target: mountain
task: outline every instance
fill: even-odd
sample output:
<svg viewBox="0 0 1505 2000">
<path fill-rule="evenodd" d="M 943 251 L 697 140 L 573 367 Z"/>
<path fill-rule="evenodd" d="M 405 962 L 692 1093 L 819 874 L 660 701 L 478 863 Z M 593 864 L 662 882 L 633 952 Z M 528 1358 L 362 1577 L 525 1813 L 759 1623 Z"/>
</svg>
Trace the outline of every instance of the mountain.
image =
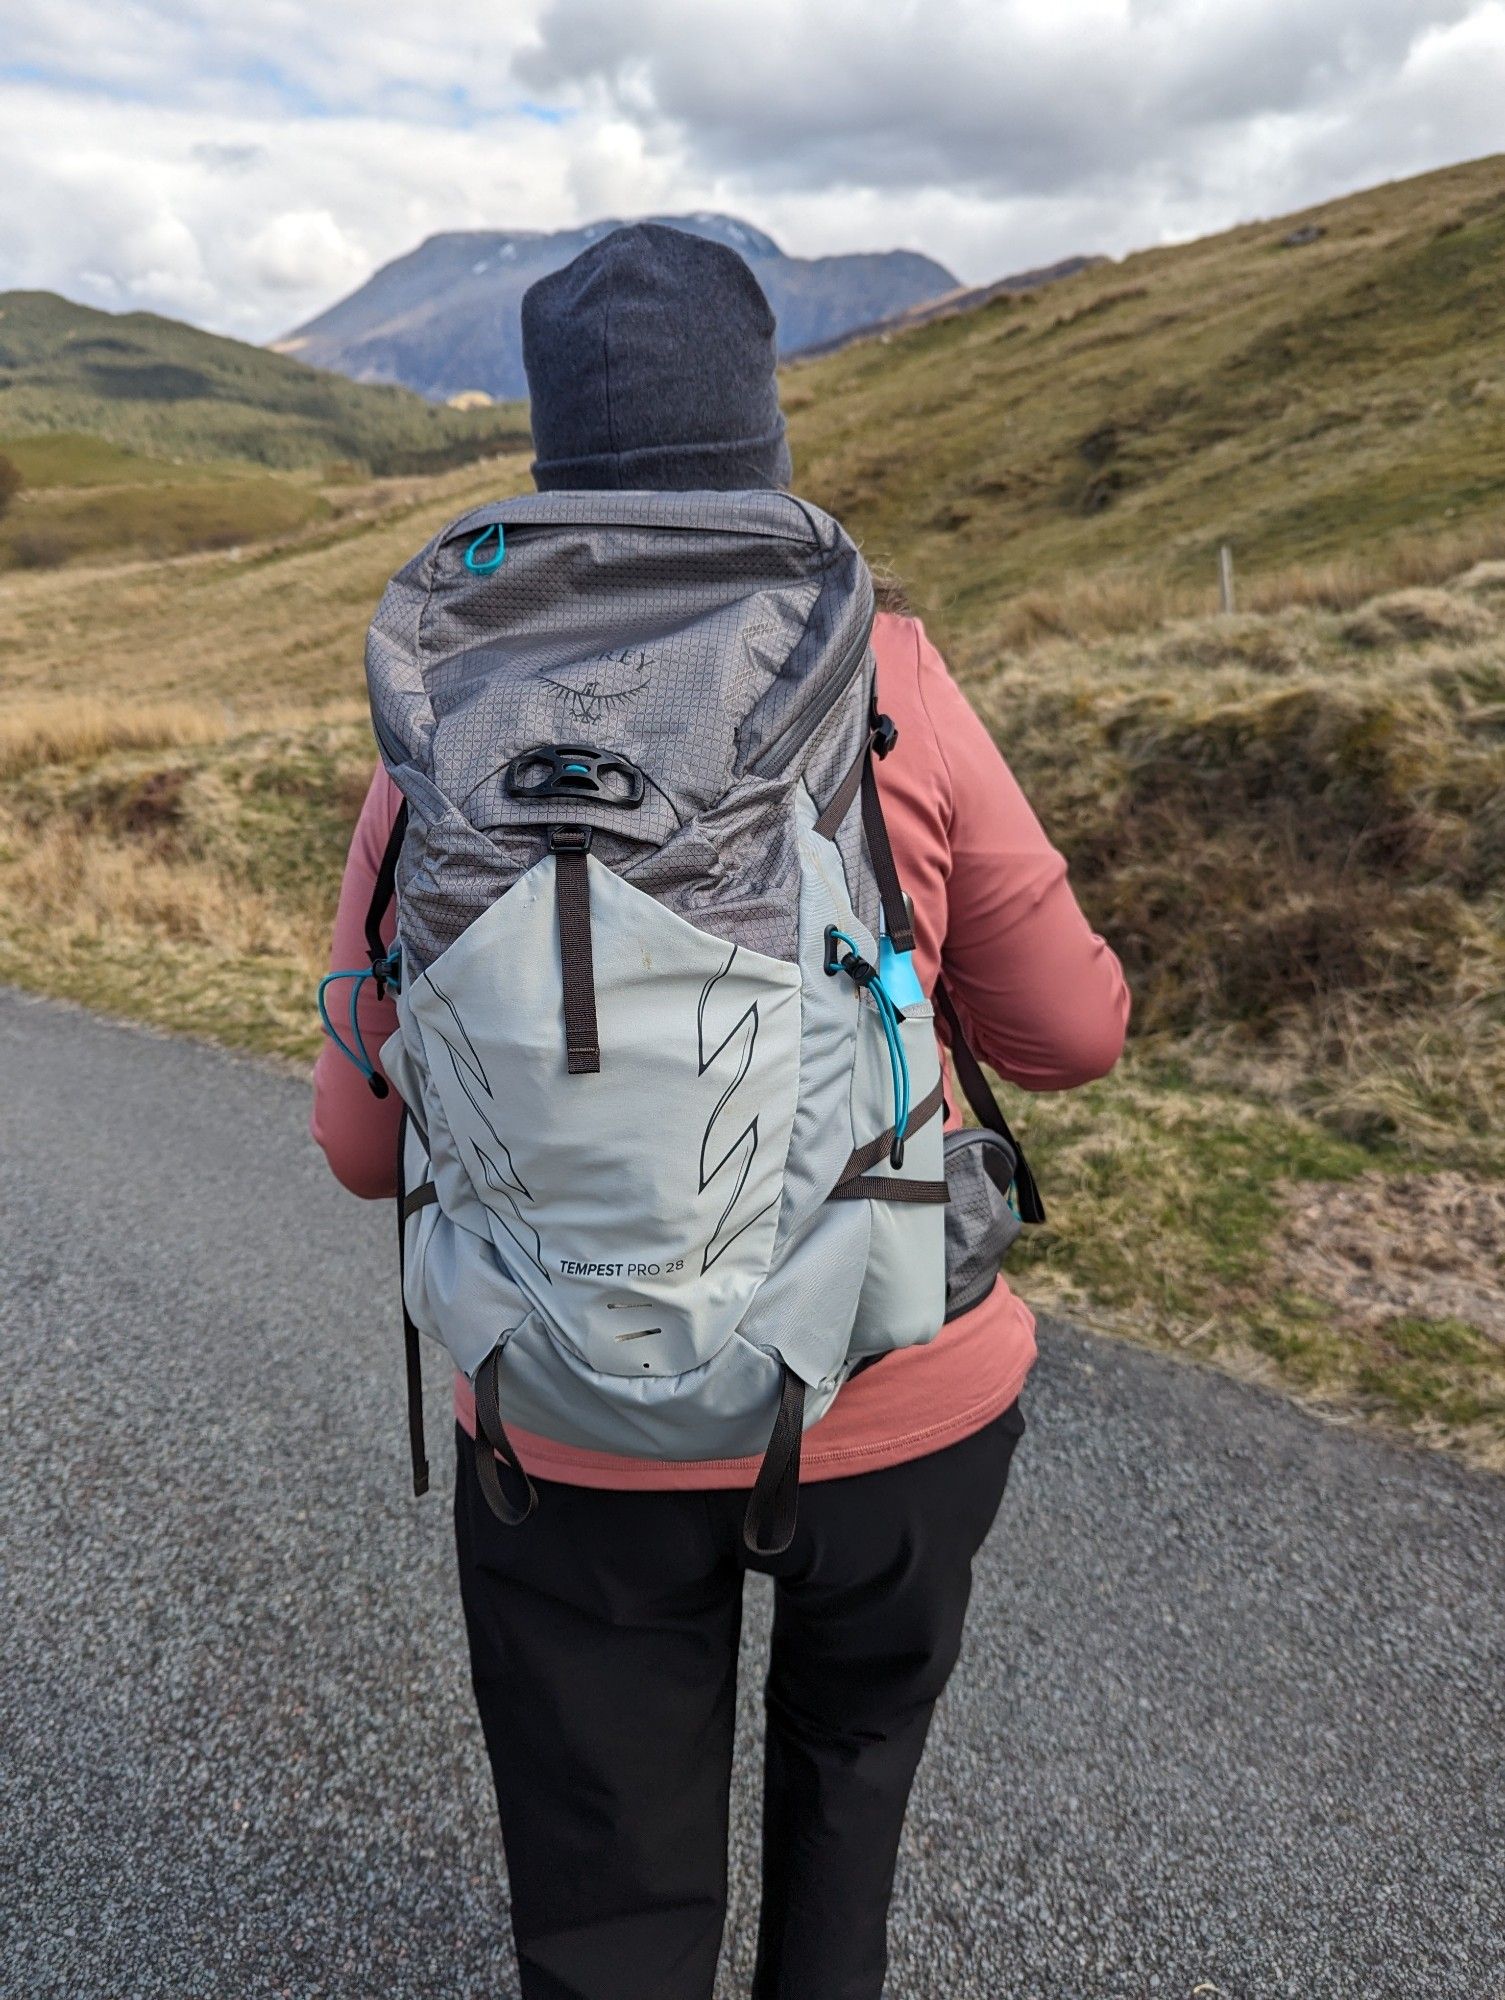
<svg viewBox="0 0 1505 2000">
<path fill-rule="evenodd" d="M 0 440 L 61 433 L 85 434 L 137 452 L 191 460 L 229 459 L 288 469 L 346 461 L 378 473 L 436 470 L 495 451 L 526 448 L 528 432 L 515 413 L 489 409 L 465 412 L 439 408 L 400 387 L 366 387 L 266 350 L 145 312 L 112 315 L 42 292 L 0 292 Z"/>
<path fill-rule="evenodd" d="M 521 355 L 520 304 L 524 290 L 621 224 L 605 220 L 567 232 L 473 231 L 438 234 L 380 269 L 355 292 L 273 345 L 276 352 L 367 382 L 399 382 L 436 401 L 478 390 L 503 400 L 527 395 Z M 749 261 L 778 317 L 781 351 L 791 355 L 956 288 L 959 282 L 942 264 L 915 252 L 860 253 L 808 259 L 787 256 L 769 236 L 734 217 L 705 213 L 649 218 L 727 244 Z"/>
</svg>

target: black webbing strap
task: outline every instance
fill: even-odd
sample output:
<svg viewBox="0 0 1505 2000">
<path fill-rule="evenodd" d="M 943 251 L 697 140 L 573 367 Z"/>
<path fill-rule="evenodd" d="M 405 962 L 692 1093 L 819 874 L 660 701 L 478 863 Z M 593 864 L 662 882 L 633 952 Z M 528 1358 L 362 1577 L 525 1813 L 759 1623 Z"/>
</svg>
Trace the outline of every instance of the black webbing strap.
<svg viewBox="0 0 1505 2000">
<path fill-rule="evenodd" d="M 840 1178 L 831 1198 L 842 1198 L 842 1190 L 853 1180 L 868 1173 L 870 1169 L 890 1154 L 896 1134 L 891 1125 L 885 1132 L 854 1150 L 843 1168 Z M 937 1085 L 911 1108 L 906 1122 L 904 1136 L 907 1140 L 944 1109 L 944 1083 L 938 1079 Z"/>
<path fill-rule="evenodd" d="M 408 809 L 405 799 L 399 806 L 377 873 L 365 920 L 365 934 L 370 961 L 373 967 L 386 959 L 388 948 L 382 936 L 381 926 L 395 894 L 397 864 L 407 827 Z"/>
<path fill-rule="evenodd" d="M 946 1204 L 950 1199 L 948 1183 L 943 1179 L 937 1181 L 906 1179 L 899 1176 L 859 1175 L 842 1181 L 829 1195 L 829 1200 L 873 1200 L 903 1204 Z"/>
<path fill-rule="evenodd" d="M 427 1206 L 436 1205 L 438 1201 L 436 1185 L 432 1181 L 424 1183 L 407 1194 L 402 1202 L 401 1209 L 402 1218 L 406 1220 Z"/>
<path fill-rule="evenodd" d="M 530 1517 L 538 1503 L 537 1491 L 514 1450 L 502 1420 L 497 1382 L 499 1351 L 494 1351 L 478 1370 L 474 1381 L 476 1414 L 475 1463 L 479 1484 L 492 1512 L 507 1527 L 518 1527 Z M 501 1474 L 507 1473 L 506 1485 Z"/>
<path fill-rule="evenodd" d="M 897 742 L 897 730 L 889 718 L 878 713 L 875 704 L 866 742 L 815 822 L 813 830 L 827 838 L 833 838 L 860 790 L 864 833 L 882 904 L 885 930 L 895 950 L 904 954 L 915 949 L 912 923 L 895 862 L 876 781 L 875 760 L 888 755 Z"/>
<path fill-rule="evenodd" d="M 405 1290 L 405 1225 L 409 1212 L 405 1183 L 405 1148 L 409 1115 L 405 1107 L 398 1124 L 396 1198 L 399 1258 L 399 1281 L 403 1321 L 409 1442 L 414 1495 L 420 1498 L 429 1488 L 429 1475 L 424 1430 L 421 1355 L 421 1336 L 408 1311 Z M 415 1198 L 426 1191 L 422 1188 L 414 1191 Z"/>
<path fill-rule="evenodd" d="M 766 1451 L 749 1500 L 744 1521 L 744 1541 L 748 1551 L 761 1556 L 777 1556 L 787 1551 L 792 1541 L 797 1521 L 800 1469 L 804 1424 L 805 1382 L 785 1365 L 780 1400 Z"/>
<path fill-rule="evenodd" d="M 959 1083 L 979 1123 L 1007 1141 L 1016 1159 L 1014 1186 L 1022 1221 L 1033 1224 L 1045 1223 L 1046 1215 L 1038 1187 L 1018 1140 L 1012 1132 L 978 1062 L 969 1045 L 961 1019 L 942 981 L 938 981 L 934 993 L 935 1006 L 947 1025 L 951 1051 Z"/>
<path fill-rule="evenodd" d="M 601 1067 L 595 989 L 588 864 L 589 827 L 556 827 L 550 833 L 550 847 L 555 857 L 557 918 L 561 961 L 562 991 L 568 1073 L 574 1074 L 598 1073 Z"/>
<path fill-rule="evenodd" d="M 870 858 L 880 894 L 886 933 L 894 950 L 902 954 L 914 951 L 915 939 L 909 912 L 892 851 L 877 785 L 874 763 L 870 755 L 864 766 L 861 783 L 863 825 Z"/>
<path fill-rule="evenodd" d="M 865 767 L 872 753 L 873 739 L 870 731 L 856 757 L 814 824 L 814 832 L 826 838 L 833 838 L 846 816 L 860 788 Z"/>
</svg>

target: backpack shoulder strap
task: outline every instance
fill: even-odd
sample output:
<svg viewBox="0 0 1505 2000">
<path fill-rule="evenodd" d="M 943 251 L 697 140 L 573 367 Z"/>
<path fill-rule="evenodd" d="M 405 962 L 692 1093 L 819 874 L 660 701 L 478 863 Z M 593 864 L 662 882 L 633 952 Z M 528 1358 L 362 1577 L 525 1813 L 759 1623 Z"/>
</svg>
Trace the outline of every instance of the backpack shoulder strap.
<svg viewBox="0 0 1505 2000">
<path fill-rule="evenodd" d="M 365 920 L 365 936 L 373 970 L 387 959 L 388 949 L 381 935 L 381 926 L 395 895 L 397 863 L 407 828 L 408 814 L 407 801 L 403 800 L 399 806 L 377 873 Z"/>
<path fill-rule="evenodd" d="M 980 1065 L 967 1040 L 961 1017 L 942 979 L 938 980 L 933 994 L 936 1007 L 945 1022 L 958 1081 L 978 1122 L 1006 1141 L 1015 1157 L 1015 1186 L 1021 1219 L 1030 1224 L 1044 1223 L 1046 1217 L 1038 1186 L 1020 1145 L 1009 1126 Z"/>
</svg>

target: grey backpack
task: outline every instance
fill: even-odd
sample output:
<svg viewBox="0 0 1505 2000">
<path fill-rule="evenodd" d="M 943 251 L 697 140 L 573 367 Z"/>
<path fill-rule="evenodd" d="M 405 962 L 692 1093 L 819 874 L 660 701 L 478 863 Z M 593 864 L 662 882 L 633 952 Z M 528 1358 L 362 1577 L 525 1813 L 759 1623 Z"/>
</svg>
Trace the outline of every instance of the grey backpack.
<svg viewBox="0 0 1505 2000">
<path fill-rule="evenodd" d="M 404 1104 L 399 1201 L 416 1483 L 424 1485 L 417 1336 L 437 1337 L 476 1387 L 478 1471 L 494 1510 L 523 1520 L 537 1497 L 507 1437 L 505 1419 L 571 1445 L 666 1460 L 762 1459 L 745 1530 L 754 1551 L 782 1550 L 794 1531 L 801 1439 L 857 1368 L 893 1350 L 933 1339 L 947 1314 L 947 1170 L 934 1013 L 911 972 L 912 931 L 885 830 L 872 764 L 896 739 L 875 705 L 871 578 L 857 550 L 833 519 L 785 493 L 535 494 L 469 513 L 438 535 L 389 584 L 369 634 L 366 674 L 381 757 L 405 800 L 368 923 L 374 972 L 396 992 L 399 1026 L 381 1060 Z M 980 1216 L 949 1260 L 975 1294 L 988 1261 L 987 1230 L 1007 1232 L 1009 1182 L 1039 1205 L 992 1097 L 953 1172 Z M 388 955 L 377 929 L 395 881 L 399 945 Z"/>
</svg>

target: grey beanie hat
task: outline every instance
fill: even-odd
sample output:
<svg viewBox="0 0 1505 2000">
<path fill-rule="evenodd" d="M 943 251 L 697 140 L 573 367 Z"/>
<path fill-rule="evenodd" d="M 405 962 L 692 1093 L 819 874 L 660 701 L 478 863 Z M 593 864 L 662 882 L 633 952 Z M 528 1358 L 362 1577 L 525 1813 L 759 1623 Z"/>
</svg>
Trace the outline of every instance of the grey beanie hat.
<svg viewBox="0 0 1505 2000">
<path fill-rule="evenodd" d="M 792 467 L 777 396 L 775 318 L 751 269 L 730 247 L 668 226 L 646 222 L 619 228 L 528 289 L 522 301 L 523 355 L 531 396 L 535 483 L 539 489 L 702 489 L 777 488 L 789 484 Z"/>
</svg>

